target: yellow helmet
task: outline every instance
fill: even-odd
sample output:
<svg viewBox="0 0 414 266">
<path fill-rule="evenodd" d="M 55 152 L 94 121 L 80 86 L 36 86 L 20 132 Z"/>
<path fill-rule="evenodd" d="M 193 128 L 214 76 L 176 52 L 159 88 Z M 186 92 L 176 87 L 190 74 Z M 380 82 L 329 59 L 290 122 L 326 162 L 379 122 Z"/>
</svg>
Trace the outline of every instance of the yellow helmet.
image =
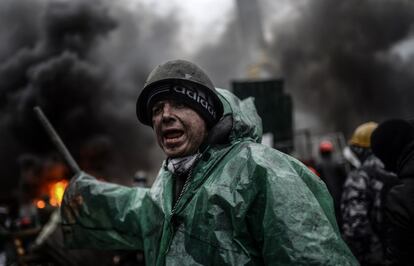
<svg viewBox="0 0 414 266">
<path fill-rule="evenodd" d="M 369 148 L 371 145 L 371 135 L 373 131 L 377 128 L 378 124 L 374 122 L 368 122 L 363 124 L 362 124 L 356 128 L 350 140 L 349 139 L 349 144 L 354 145 L 365 148 Z"/>
</svg>

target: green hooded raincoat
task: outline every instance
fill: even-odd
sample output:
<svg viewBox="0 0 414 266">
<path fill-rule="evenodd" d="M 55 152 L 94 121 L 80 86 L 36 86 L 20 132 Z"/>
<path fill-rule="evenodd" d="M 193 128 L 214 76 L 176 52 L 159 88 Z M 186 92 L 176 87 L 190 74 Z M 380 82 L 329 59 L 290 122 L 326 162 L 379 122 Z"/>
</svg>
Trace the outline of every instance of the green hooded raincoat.
<svg viewBox="0 0 414 266">
<path fill-rule="evenodd" d="M 228 144 L 208 147 L 193 170 L 191 182 L 178 202 L 176 210 L 172 213 L 174 179 L 164 163 L 151 189 L 126 187 L 98 181 L 84 172 L 73 179 L 65 193 L 61 211 L 66 244 L 72 248 L 137 249 L 144 251 L 147 265 L 334 265 L 354 265 L 358 264 L 340 236 L 334 216 L 332 201 L 324 184 L 302 164 L 293 158 L 259 143 L 261 138 L 261 121 L 255 109 L 252 99 L 241 101 L 228 91 L 218 89 L 226 114 L 233 114 L 233 125 Z"/>
</svg>

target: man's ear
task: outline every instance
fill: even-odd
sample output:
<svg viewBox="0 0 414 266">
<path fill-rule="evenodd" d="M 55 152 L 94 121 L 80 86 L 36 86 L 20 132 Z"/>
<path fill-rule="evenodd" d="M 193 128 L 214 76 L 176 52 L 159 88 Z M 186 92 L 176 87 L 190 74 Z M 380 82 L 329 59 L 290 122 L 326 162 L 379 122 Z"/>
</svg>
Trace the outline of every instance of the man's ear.
<svg viewBox="0 0 414 266">
<path fill-rule="evenodd" d="M 223 144 L 228 143 L 229 137 L 233 124 L 233 118 L 231 114 L 226 114 L 228 115 L 223 116 L 219 122 L 209 130 L 207 138 L 205 142 L 205 144 L 211 145 L 212 144 Z"/>
</svg>

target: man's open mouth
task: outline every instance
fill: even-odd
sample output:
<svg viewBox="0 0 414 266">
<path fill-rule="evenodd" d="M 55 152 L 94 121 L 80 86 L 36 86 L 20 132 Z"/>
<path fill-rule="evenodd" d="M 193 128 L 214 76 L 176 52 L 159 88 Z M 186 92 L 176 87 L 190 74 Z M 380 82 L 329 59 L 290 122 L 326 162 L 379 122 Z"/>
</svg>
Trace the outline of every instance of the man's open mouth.
<svg viewBox="0 0 414 266">
<path fill-rule="evenodd" d="M 172 129 L 170 130 L 165 130 L 163 133 L 163 137 L 164 141 L 168 144 L 173 144 L 179 141 L 184 134 L 184 130 Z"/>
</svg>

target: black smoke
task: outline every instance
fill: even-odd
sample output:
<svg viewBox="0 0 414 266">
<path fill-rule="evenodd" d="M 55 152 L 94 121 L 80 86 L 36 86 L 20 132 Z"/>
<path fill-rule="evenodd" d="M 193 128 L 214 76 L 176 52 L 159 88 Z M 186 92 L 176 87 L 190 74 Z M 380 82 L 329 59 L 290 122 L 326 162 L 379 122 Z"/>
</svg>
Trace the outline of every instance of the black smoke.
<svg viewBox="0 0 414 266">
<path fill-rule="evenodd" d="M 160 20 L 149 10 L 141 9 L 128 10 L 110 1 L 51 1 L 8 0 L 0 2 L 0 161 L 1 187 L 4 192 L 10 192 L 10 188 L 16 187 L 19 177 L 19 158 L 29 153 L 39 157 L 48 157 L 56 152 L 34 115 L 33 107 L 39 105 L 48 117 L 78 162 L 90 170 L 111 178 L 127 178 L 132 176 L 136 170 L 152 170 L 160 164 L 156 154 L 152 151 L 155 145 L 150 130 L 138 125 L 135 115 L 135 101 L 148 73 L 160 59 L 173 54 L 174 33 L 180 29 L 173 17 Z"/>
<path fill-rule="evenodd" d="M 206 71 L 210 77 L 214 78 L 213 82 L 215 86 L 225 89 L 229 89 L 231 79 L 235 79 L 241 77 L 245 67 L 244 56 L 246 55 L 243 51 L 243 47 L 241 43 L 242 38 L 241 38 L 237 23 L 237 20 L 231 19 L 228 23 L 226 28 L 218 42 L 204 46 L 197 53 L 195 61 L 200 63 L 201 65 Z"/>
<path fill-rule="evenodd" d="M 297 18 L 289 23 L 277 25 L 274 31 L 274 41 L 271 45 L 271 57 L 278 67 L 275 71 L 286 79 L 288 89 L 293 94 L 296 106 L 302 111 L 313 113 L 325 128 L 325 130 L 338 130 L 348 134 L 360 123 L 370 120 L 379 121 L 391 117 L 409 117 L 414 115 L 414 105 L 410 102 L 414 95 L 414 58 L 405 56 L 395 52 L 397 47 L 401 42 L 414 37 L 414 2 L 402 0 L 389 1 L 385 0 L 345 1 L 314 0 L 297 8 L 298 13 Z"/>
</svg>

